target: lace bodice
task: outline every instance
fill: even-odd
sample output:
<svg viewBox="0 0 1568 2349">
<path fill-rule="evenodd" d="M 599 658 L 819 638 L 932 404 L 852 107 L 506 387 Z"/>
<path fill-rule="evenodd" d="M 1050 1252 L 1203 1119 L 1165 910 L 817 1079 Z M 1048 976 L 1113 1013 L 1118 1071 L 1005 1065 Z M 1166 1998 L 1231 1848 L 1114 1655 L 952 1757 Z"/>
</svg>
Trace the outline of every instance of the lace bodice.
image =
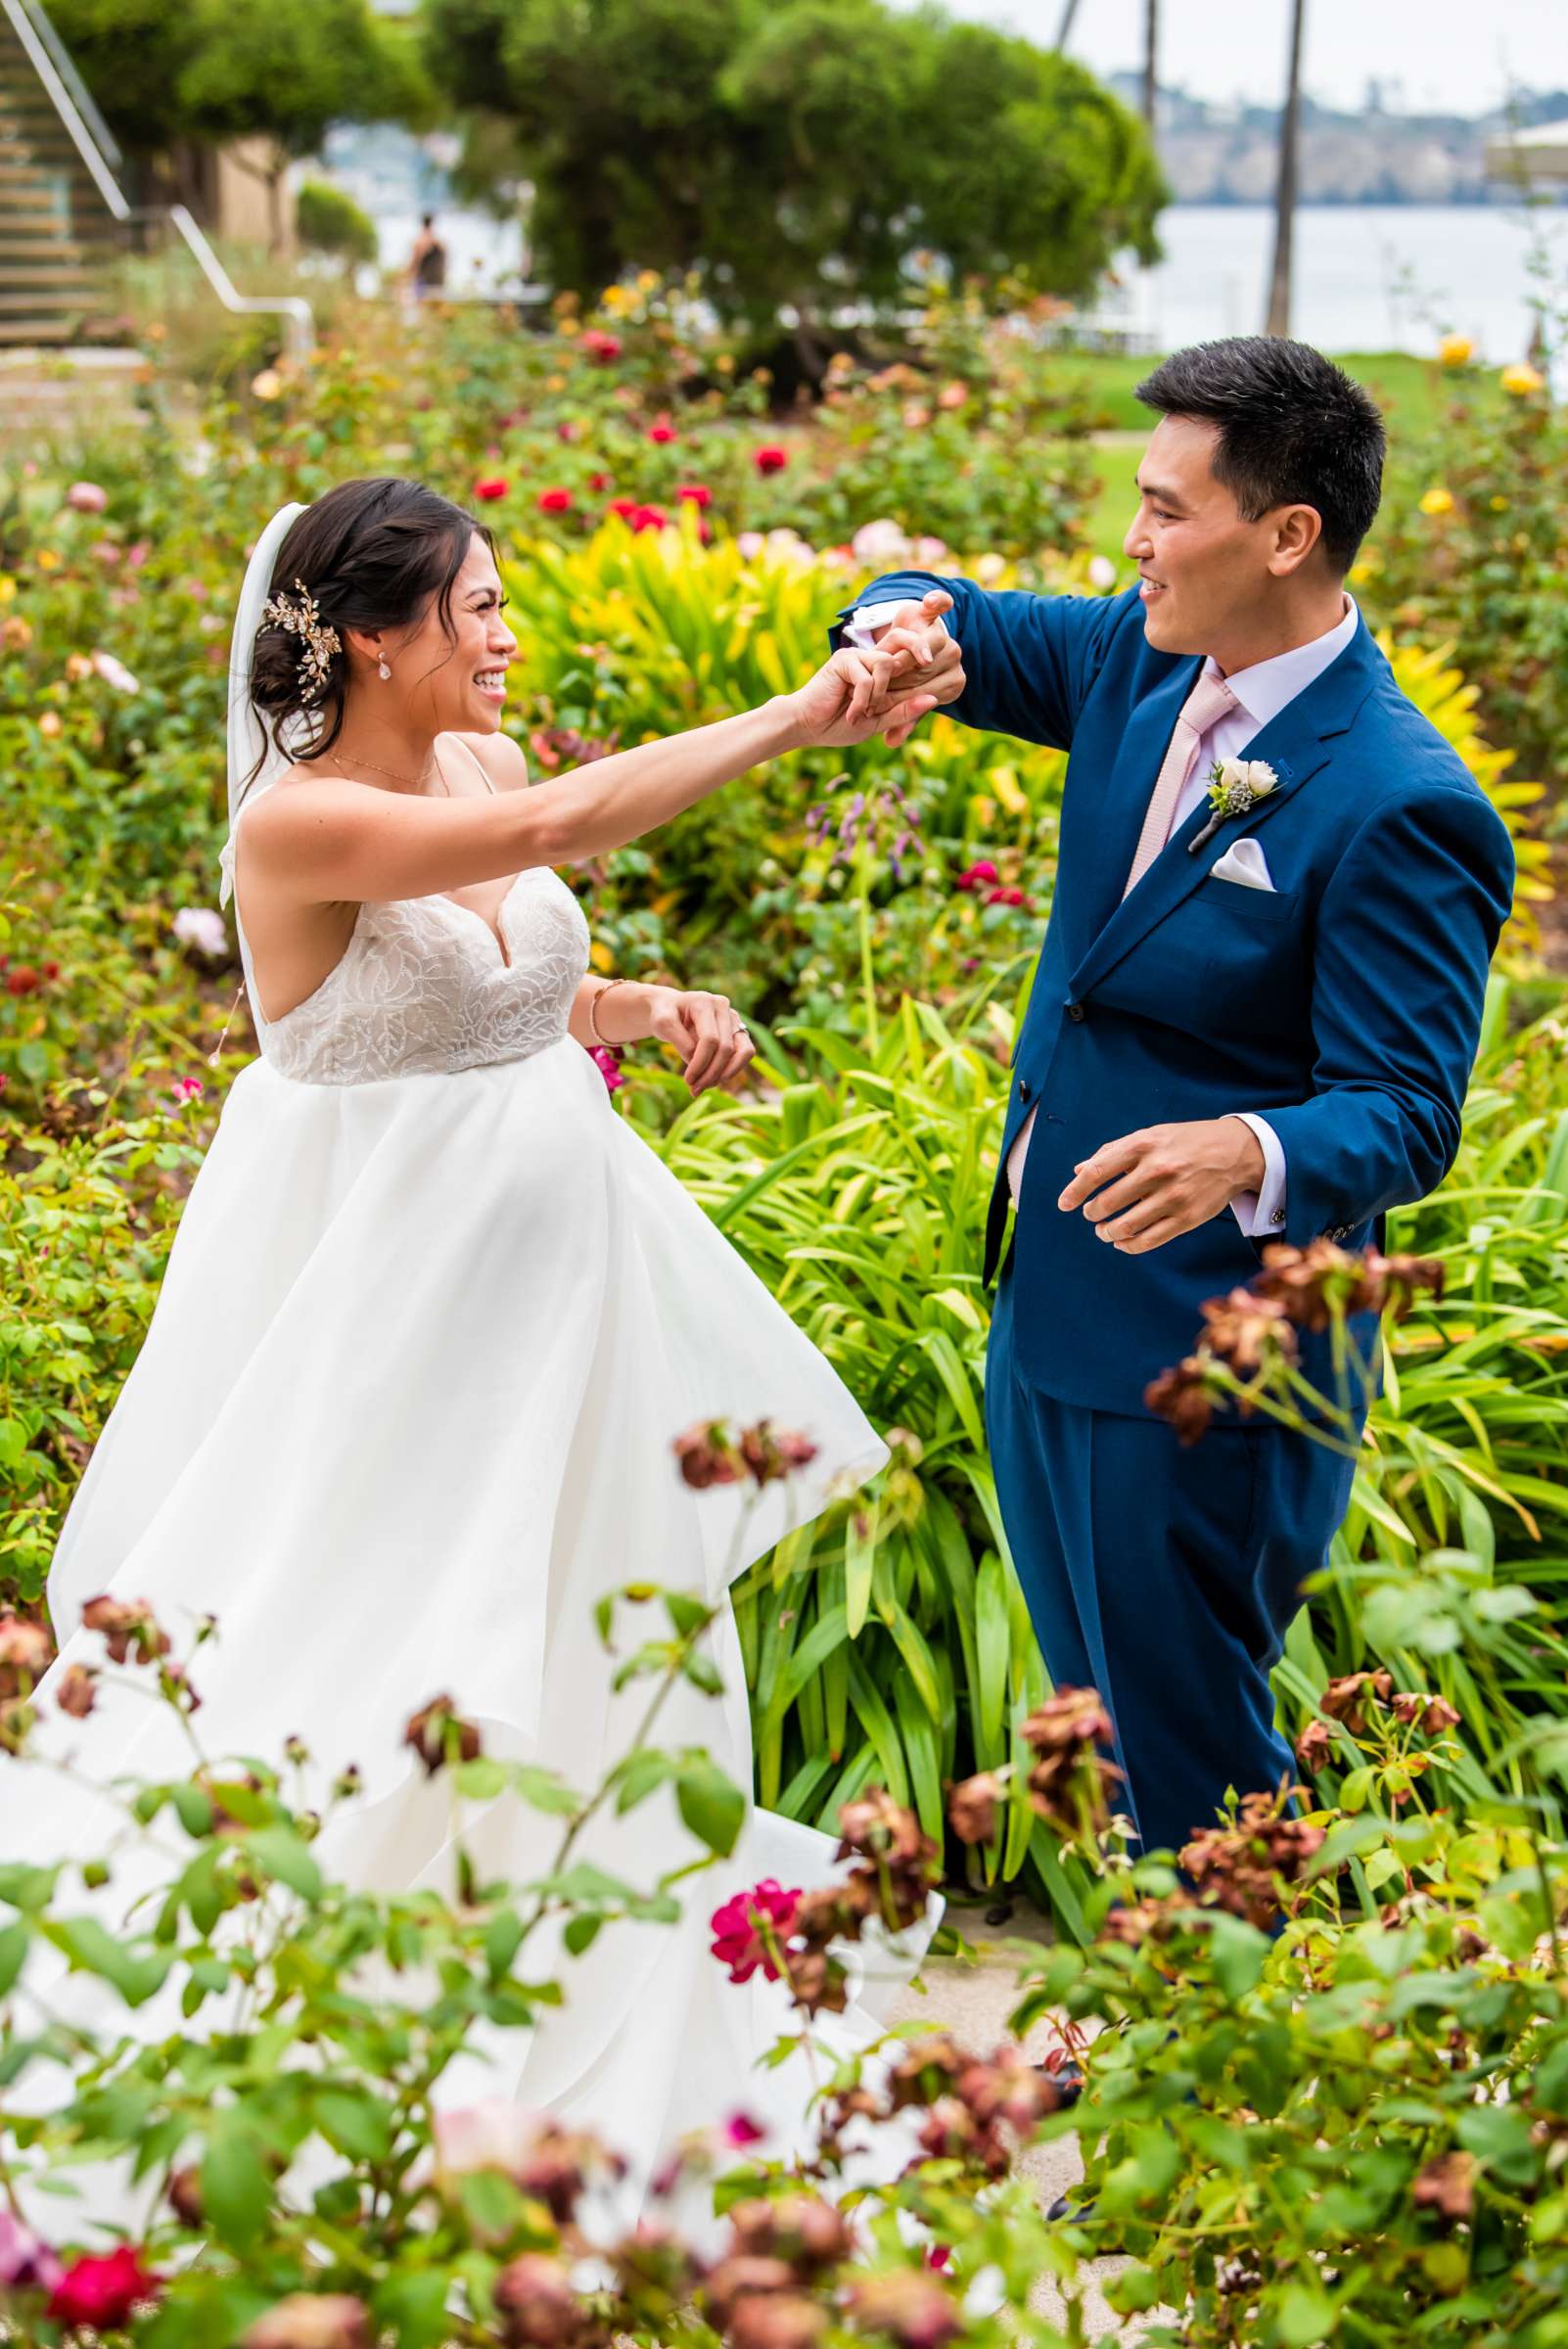
<svg viewBox="0 0 1568 2349">
<path fill-rule="evenodd" d="M 232 906 L 261 1054 L 281 1075 L 308 1083 L 356 1084 L 414 1073 L 443 1073 L 529 1056 L 564 1038 L 574 998 L 588 966 L 589 933 L 581 910 L 568 886 L 548 867 L 519 873 L 497 916 L 511 964 L 502 961 L 490 925 L 480 914 L 444 895 L 362 903 L 348 944 L 340 960 L 310 995 L 277 1020 L 267 1020 L 260 1010 L 252 960 L 235 895 Z"/>
</svg>

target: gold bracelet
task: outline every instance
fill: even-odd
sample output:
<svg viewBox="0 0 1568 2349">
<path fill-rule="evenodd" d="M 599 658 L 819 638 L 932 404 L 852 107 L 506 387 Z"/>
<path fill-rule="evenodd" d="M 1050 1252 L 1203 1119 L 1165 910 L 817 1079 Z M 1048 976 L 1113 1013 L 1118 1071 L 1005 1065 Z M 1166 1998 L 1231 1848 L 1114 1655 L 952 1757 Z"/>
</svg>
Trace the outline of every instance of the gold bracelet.
<svg viewBox="0 0 1568 2349">
<path fill-rule="evenodd" d="M 609 980 L 605 986 L 597 990 L 590 998 L 589 1015 L 591 1033 L 599 1044 L 607 1049 L 615 1049 L 603 1036 L 598 1024 L 597 1007 L 602 998 L 617 986 L 629 983 L 623 976 Z"/>
</svg>

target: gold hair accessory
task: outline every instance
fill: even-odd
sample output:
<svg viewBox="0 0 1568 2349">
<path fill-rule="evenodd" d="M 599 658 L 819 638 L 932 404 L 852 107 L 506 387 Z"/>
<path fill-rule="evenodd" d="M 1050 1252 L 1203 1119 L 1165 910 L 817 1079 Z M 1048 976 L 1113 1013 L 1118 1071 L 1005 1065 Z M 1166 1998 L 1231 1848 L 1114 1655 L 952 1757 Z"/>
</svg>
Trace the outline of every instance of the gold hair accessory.
<svg viewBox="0 0 1568 2349">
<path fill-rule="evenodd" d="M 327 683 L 331 661 L 342 649 L 338 630 L 322 623 L 315 598 L 298 577 L 293 583 L 299 599 L 298 603 L 285 592 L 271 596 L 262 609 L 262 622 L 270 622 L 300 638 L 299 661 L 301 702 L 307 705 L 319 698 Z"/>
</svg>

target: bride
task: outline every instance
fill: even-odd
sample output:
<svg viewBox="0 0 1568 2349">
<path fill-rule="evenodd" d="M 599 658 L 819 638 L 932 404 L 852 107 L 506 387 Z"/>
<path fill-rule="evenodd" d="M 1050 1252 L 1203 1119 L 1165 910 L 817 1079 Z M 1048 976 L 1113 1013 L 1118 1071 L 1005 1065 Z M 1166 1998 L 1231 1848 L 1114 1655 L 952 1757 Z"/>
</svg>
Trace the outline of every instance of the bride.
<svg viewBox="0 0 1568 2349">
<path fill-rule="evenodd" d="M 638 1688 L 612 1697 L 594 1602 L 631 1581 L 697 1589 L 719 1606 L 711 1637 L 724 1691 L 661 1721 L 661 1742 L 705 1745 L 743 1789 L 752 1781 L 745 1677 L 724 1583 L 889 1454 L 838 1377 L 611 1102 L 588 1047 L 653 1037 L 678 1050 L 692 1094 L 737 1082 L 753 1052 L 745 1023 L 722 995 L 590 976 L 586 921 L 557 868 L 629 843 L 768 759 L 910 723 L 959 688 L 945 668 L 899 676 L 909 656 L 839 652 L 802 687 L 750 712 L 529 785 L 523 756 L 501 728 L 514 637 L 488 533 L 468 514 L 410 480 L 355 480 L 273 517 L 251 560 L 236 620 L 230 676 L 229 834 L 222 856 L 261 1054 L 239 1073 L 185 1208 L 145 1342 L 87 1465 L 56 1548 L 47 1594 L 61 1652 L 37 1685 L 38 1742 L 9 1770 L 4 1859 L 86 1861 L 124 1835 L 107 1781 L 189 1774 L 191 1755 L 171 1710 L 106 1681 L 81 1720 L 53 1703 L 70 1668 L 103 1660 L 80 1611 L 96 1595 L 147 1600 L 179 1651 L 206 1615 L 219 1628 L 192 1660 L 204 1750 L 278 1760 L 291 1734 L 304 1741 L 319 1789 L 354 1764 L 364 1798 L 332 1814 L 315 1847 L 325 1871 L 358 1888 L 445 1884 L 452 1859 L 447 1792 L 400 1740 L 415 1708 L 446 1692 L 498 1756 L 537 1760 L 585 1792 L 630 1741 Z M 502 2095 L 603 2133 L 644 2181 L 677 2133 L 744 2105 L 784 2135 L 799 2085 L 755 2067 L 787 2021 L 778 1985 L 724 1986 L 706 1949 L 708 1909 L 763 1874 L 807 1884 L 827 1878 L 831 1838 L 755 1811 L 733 1860 L 686 1888 L 681 1925 L 622 1924 L 563 1968 L 568 2004 L 539 2034 L 506 2033 L 447 2093 Z M 738 1488 L 693 1492 L 678 1475 L 672 1440 L 697 1419 L 801 1430 L 815 1457 L 742 1518 Z M 599 1827 L 591 1856 L 643 1887 L 695 1853 L 665 1794 Z M 518 1880 L 544 1868 L 559 1826 L 511 1798 L 496 1798 L 466 1837 L 484 1871 Z M 179 2028 L 159 1998 L 114 2028 Z M 136 1872 L 116 1856 L 113 1890 L 122 1918 Z M 51 1990 L 87 2009 L 97 1986 L 82 1976 Z M 861 2045 L 876 2023 L 855 2006 L 839 2022 Z"/>
</svg>

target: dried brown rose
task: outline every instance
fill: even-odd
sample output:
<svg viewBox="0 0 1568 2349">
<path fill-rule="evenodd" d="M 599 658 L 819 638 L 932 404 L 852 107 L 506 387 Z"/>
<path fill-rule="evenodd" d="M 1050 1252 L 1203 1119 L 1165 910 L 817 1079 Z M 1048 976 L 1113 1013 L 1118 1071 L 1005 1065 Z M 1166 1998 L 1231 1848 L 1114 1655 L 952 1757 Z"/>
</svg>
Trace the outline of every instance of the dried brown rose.
<svg viewBox="0 0 1568 2349">
<path fill-rule="evenodd" d="M 1444 1697 L 1423 1692 L 1397 1692 L 1389 1700 L 1391 1709 L 1404 1725 L 1419 1727 L 1423 1734 L 1436 1735 L 1459 1726 L 1461 1717 L 1455 1708 Z"/>
<path fill-rule="evenodd" d="M 285 2296 L 251 2324 L 240 2336 L 242 2349 L 365 2349 L 372 2337 L 368 2310 L 363 2302 L 351 2294 L 298 2292 Z"/>
<path fill-rule="evenodd" d="M 441 1693 L 408 1720 L 402 1741 L 416 1752 L 432 1776 L 453 1757 L 448 1752 L 449 1743 L 455 1744 L 455 1758 L 462 1763 L 473 1760 L 483 1752 L 479 1728 L 457 1715 L 451 1696 Z"/>
<path fill-rule="evenodd" d="M 1318 1700 L 1321 1711 L 1330 1718 L 1344 1722 L 1353 1734 L 1362 1734 L 1366 1726 L 1365 1707 L 1368 1702 L 1387 1704 L 1393 1689 L 1392 1675 L 1386 1671 L 1364 1670 L 1331 1680 Z"/>
<path fill-rule="evenodd" d="M 951 1788 L 947 1802 L 947 1819 L 958 1839 L 969 1846 L 991 1841 L 995 1831 L 997 1806 L 1003 1795 L 1002 1783 L 994 1772 L 985 1772 L 960 1782 Z"/>
<path fill-rule="evenodd" d="M 96 1687 L 98 1676 L 93 1668 L 73 1663 L 62 1675 L 56 1693 L 56 1700 L 61 1710 L 69 1716 L 80 1719 L 91 1713 L 96 1703 Z"/>
<path fill-rule="evenodd" d="M 699 1421 L 674 1440 L 673 1448 L 683 1481 L 696 1490 L 739 1482 L 745 1472 L 745 1463 L 724 1420 Z"/>
<path fill-rule="evenodd" d="M 1202 1358 L 1190 1355 L 1177 1365 L 1167 1369 L 1145 1387 L 1143 1400 L 1146 1409 L 1171 1423 L 1182 1447 L 1190 1447 L 1207 1432 L 1215 1412 L 1215 1397 L 1208 1383 L 1208 1368 Z"/>
<path fill-rule="evenodd" d="M 123 1601 L 103 1593 L 87 1602 L 82 1609 L 83 1628 L 104 1633 L 112 1661 L 122 1664 L 128 1660 L 134 1643 L 138 1662 L 169 1651 L 170 1639 L 157 1623 L 150 1600 Z"/>
<path fill-rule="evenodd" d="M 1280 1298 L 1257 1295 L 1251 1288 L 1237 1286 L 1224 1297 L 1206 1301 L 1201 1309 L 1205 1324 L 1201 1339 L 1215 1357 L 1226 1361 L 1238 1376 L 1250 1376 L 1267 1362 L 1280 1359 L 1294 1362 L 1299 1351 L 1295 1333 Z"/>
<path fill-rule="evenodd" d="M 850 2285 L 849 2306 L 857 2325 L 865 2330 L 887 2333 L 903 2349 L 940 2349 L 963 2331 L 963 2318 L 955 2301 L 935 2276 L 907 2269 L 857 2279 Z"/>
<path fill-rule="evenodd" d="M 1451 2150 L 1429 2160 L 1416 2176 L 1411 2186 L 1411 2200 L 1415 2207 L 1431 2209 L 1450 2222 L 1465 2221 L 1473 2217 L 1476 2163 L 1473 2154 L 1460 2150 Z"/>
</svg>

